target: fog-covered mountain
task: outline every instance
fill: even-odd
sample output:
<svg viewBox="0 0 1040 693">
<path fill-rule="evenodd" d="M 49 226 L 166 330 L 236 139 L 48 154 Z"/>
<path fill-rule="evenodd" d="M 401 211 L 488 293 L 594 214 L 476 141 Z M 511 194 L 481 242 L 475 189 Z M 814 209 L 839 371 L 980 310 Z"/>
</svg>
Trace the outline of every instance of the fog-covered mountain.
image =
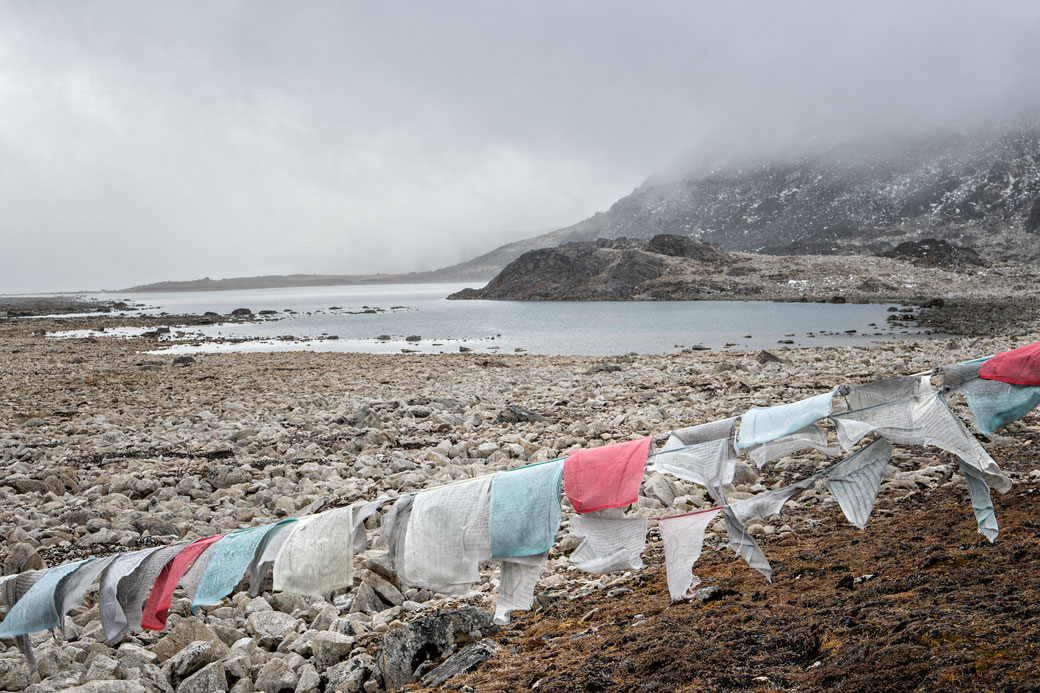
<svg viewBox="0 0 1040 693">
<path fill-rule="evenodd" d="M 906 240 L 928 237 L 949 239 L 995 258 L 1036 257 L 1040 249 L 1040 123 L 1020 124 L 963 134 L 929 134 L 897 142 L 857 142 L 796 156 L 773 156 L 757 163 L 748 159 L 690 164 L 681 175 L 656 175 L 607 210 L 545 237 L 547 244 L 603 238 L 650 237 L 662 233 L 688 235 L 734 250 L 774 253 L 880 252 Z"/>
</svg>

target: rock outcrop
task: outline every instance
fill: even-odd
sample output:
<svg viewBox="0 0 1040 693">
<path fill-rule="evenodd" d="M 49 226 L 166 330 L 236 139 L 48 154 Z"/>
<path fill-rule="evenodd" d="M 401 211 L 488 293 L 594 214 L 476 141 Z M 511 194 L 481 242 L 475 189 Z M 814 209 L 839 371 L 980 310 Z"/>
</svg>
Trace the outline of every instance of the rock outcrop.
<svg viewBox="0 0 1040 693">
<path fill-rule="evenodd" d="M 625 238 L 568 243 L 557 248 L 545 248 L 524 253 L 482 289 L 466 289 L 448 297 L 457 299 L 530 300 L 756 300 L 831 302 L 928 302 L 937 297 L 973 297 L 1010 290 L 1006 297 L 1029 293 L 1030 284 L 1024 279 L 1033 271 L 1017 263 L 990 263 L 972 249 L 938 239 L 911 240 L 875 256 L 851 255 L 805 255 L 777 256 L 727 251 L 714 245 L 685 236 L 662 234 L 649 239 Z"/>
<path fill-rule="evenodd" d="M 901 243 L 891 250 L 879 254 L 884 257 L 905 259 L 917 266 L 922 266 L 946 268 L 983 267 L 990 264 L 972 248 L 956 245 L 940 239 L 928 238 L 917 241 L 908 241 Z"/>
</svg>

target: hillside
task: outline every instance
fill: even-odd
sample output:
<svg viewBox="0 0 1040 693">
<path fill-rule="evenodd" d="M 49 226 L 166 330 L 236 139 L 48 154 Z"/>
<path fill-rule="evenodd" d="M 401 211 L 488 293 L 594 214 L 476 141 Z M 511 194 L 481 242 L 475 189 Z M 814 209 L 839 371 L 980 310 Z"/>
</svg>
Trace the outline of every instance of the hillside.
<svg viewBox="0 0 1040 693">
<path fill-rule="evenodd" d="M 1035 286 L 1040 270 L 1032 263 L 988 263 L 972 249 L 936 239 L 911 240 L 878 256 L 844 255 L 775 256 L 732 251 L 684 236 L 661 234 L 648 239 L 625 238 L 572 242 L 556 247 L 530 251 L 516 259 L 482 289 L 466 289 L 448 297 L 454 299 L 527 300 L 757 300 L 859 302 L 908 302 L 927 303 L 935 299 L 1019 299 L 1035 302 Z"/>
<path fill-rule="evenodd" d="M 760 162 L 734 161 L 689 167 L 681 176 L 656 175 L 607 210 L 554 234 L 558 242 L 625 237 L 647 238 L 662 233 L 689 235 L 733 250 L 782 254 L 872 253 L 886 250 L 904 241 L 933 237 L 972 247 L 992 258 L 1036 258 L 1040 250 L 1040 128 L 1035 124 L 960 135 L 936 135 L 880 144 L 863 141 L 795 157 L 777 157 Z"/>
</svg>

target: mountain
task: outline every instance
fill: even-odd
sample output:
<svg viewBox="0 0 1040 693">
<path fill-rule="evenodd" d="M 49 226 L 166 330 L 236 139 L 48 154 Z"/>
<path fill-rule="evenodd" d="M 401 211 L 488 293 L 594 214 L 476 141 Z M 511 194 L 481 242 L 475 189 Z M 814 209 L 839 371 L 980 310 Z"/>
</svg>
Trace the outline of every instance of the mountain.
<svg viewBox="0 0 1040 693">
<path fill-rule="evenodd" d="M 531 238 L 507 244 L 468 261 L 435 270 L 402 274 L 334 275 L 301 274 L 287 275 L 273 275 L 217 279 L 205 278 L 195 280 L 165 281 L 135 286 L 119 290 L 121 292 L 160 292 L 226 290 L 311 286 L 327 286 L 368 284 L 485 282 L 491 279 L 504 267 L 527 251 L 548 245 L 554 245 L 556 231 Z"/>
<path fill-rule="evenodd" d="M 606 211 L 542 237 L 545 246 L 603 238 L 649 238 L 658 234 L 683 234 L 733 250 L 775 254 L 877 253 L 894 248 L 901 242 L 935 238 L 974 248 L 993 259 L 1032 259 L 1040 256 L 1040 123 L 1031 122 L 960 134 L 926 134 L 907 139 L 850 143 L 795 156 L 772 156 L 765 160 L 737 159 L 677 168 L 685 173 L 653 176 Z"/>
</svg>

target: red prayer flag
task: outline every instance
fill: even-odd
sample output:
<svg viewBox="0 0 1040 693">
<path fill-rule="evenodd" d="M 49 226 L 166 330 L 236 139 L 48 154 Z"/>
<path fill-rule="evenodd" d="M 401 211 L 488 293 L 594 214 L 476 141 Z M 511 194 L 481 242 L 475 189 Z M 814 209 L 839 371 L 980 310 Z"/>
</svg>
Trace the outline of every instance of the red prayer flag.
<svg viewBox="0 0 1040 693">
<path fill-rule="evenodd" d="M 174 591 L 178 582 L 198 557 L 211 545 L 225 535 L 221 534 L 196 540 L 189 544 L 164 566 L 152 587 L 142 617 L 142 627 L 151 630 L 161 631 L 165 626 Z"/>
<path fill-rule="evenodd" d="M 984 379 L 994 380 L 1013 384 L 1029 386 L 1040 386 L 1040 341 L 1032 344 L 997 354 L 984 363 L 979 370 L 979 376 Z"/>
<path fill-rule="evenodd" d="M 575 510 L 581 514 L 630 504 L 637 501 L 639 488 L 643 480 L 652 437 L 646 438 L 589 449 L 580 449 L 569 453 L 564 465 L 564 490 Z"/>
</svg>

